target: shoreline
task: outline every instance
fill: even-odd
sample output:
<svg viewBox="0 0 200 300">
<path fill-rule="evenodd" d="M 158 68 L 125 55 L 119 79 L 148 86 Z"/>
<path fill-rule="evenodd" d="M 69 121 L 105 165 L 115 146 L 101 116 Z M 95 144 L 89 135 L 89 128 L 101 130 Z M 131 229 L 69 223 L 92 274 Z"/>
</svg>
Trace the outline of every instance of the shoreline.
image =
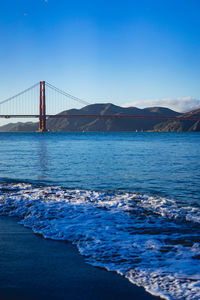
<svg viewBox="0 0 200 300">
<path fill-rule="evenodd" d="M 0 220 L 0 300 L 66 300 L 113 300 L 122 300 L 129 299 L 150 300 L 161 299 L 148 293 L 142 288 L 135 285 L 130 282 L 125 278 L 114 272 L 110 272 L 102 269 L 91 266 L 84 261 L 84 257 L 80 255 L 76 247 L 69 242 L 61 241 L 47 240 L 40 236 L 33 233 L 31 229 L 28 229 L 17 223 L 18 219 L 1 215 Z"/>
</svg>

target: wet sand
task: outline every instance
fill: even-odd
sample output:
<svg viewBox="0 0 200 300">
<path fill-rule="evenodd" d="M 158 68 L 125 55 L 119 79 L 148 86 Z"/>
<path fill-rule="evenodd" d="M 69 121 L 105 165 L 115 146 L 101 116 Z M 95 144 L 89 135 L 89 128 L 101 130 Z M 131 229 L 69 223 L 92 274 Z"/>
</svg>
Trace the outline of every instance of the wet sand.
<svg viewBox="0 0 200 300">
<path fill-rule="evenodd" d="M 35 234 L 30 230 L 18 224 L 16 218 L 4 217 L 0 217 L 0 300 L 91 300 L 126 300 L 124 299 L 146 300 L 161 299 L 148 294 L 144 289 L 131 284 L 128 280 L 117 274 L 91 266 L 85 263 L 84 257 L 79 254 L 77 248 L 70 243 L 57 241 L 47 240 Z"/>
</svg>

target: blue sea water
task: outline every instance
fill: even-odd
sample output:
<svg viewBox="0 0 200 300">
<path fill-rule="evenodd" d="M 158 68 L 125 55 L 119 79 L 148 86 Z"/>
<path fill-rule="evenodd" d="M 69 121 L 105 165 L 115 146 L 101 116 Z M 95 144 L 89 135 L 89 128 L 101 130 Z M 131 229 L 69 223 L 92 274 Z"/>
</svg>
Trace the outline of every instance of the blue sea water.
<svg viewBox="0 0 200 300">
<path fill-rule="evenodd" d="M 132 282 L 144 287 L 148 291 L 155 295 L 159 295 L 167 299 L 200 299 L 200 262 L 199 226 L 200 217 L 200 133 L 44 133 L 0 133 L 0 215 L 19 216 L 20 223 L 47 238 L 62 240 L 68 240 L 77 245 L 80 253 L 84 255 L 88 263 L 115 271 L 126 277 Z"/>
</svg>

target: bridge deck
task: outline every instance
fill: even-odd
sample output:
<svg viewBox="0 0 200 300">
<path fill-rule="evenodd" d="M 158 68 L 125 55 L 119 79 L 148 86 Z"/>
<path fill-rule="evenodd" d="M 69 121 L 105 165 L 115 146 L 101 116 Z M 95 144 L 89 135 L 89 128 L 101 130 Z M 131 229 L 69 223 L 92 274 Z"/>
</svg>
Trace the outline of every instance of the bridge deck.
<svg viewBox="0 0 200 300">
<path fill-rule="evenodd" d="M 97 119 L 95 118 L 104 119 L 151 119 L 170 120 L 183 120 L 200 121 L 200 117 L 188 117 L 180 116 L 176 117 L 172 116 L 148 116 L 138 115 L 140 116 L 132 115 L 73 115 L 60 114 L 56 115 L 46 115 L 47 120 L 49 118 L 92 118 Z M 23 115 L 17 114 L 19 115 L 0 115 L 0 118 L 7 118 L 5 119 L 14 118 L 38 118 L 40 117 L 39 113 L 38 115 Z"/>
</svg>

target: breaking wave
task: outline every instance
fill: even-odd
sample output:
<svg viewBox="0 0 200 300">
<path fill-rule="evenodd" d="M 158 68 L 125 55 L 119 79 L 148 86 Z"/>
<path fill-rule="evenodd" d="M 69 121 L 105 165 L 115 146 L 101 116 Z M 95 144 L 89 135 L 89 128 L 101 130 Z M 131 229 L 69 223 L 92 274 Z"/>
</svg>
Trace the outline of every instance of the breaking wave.
<svg viewBox="0 0 200 300">
<path fill-rule="evenodd" d="M 200 219 L 200 208 L 187 206 L 183 207 L 178 206 L 175 201 L 161 197 L 156 197 L 135 193 L 103 192 L 83 190 L 71 190 L 56 186 L 52 187 L 36 186 L 24 183 L 12 184 L 0 184 L 0 215 L 5 215 L 18 217 L 23 225 L 32 229 L 34 233 L 41 234 L 45 238 L 70 241 L 77 246 L 80 253 L 85 256 L 86 261 L 95 266 L 103 267 L 108 270 L 115 271 L 126 277 L 133 283 L 143 287 L 152 294 L 168 299 L 200 299 L 200 279 L 199 272 L 200 246 L 198 238 L 198 234 Z"/>
</svg>

